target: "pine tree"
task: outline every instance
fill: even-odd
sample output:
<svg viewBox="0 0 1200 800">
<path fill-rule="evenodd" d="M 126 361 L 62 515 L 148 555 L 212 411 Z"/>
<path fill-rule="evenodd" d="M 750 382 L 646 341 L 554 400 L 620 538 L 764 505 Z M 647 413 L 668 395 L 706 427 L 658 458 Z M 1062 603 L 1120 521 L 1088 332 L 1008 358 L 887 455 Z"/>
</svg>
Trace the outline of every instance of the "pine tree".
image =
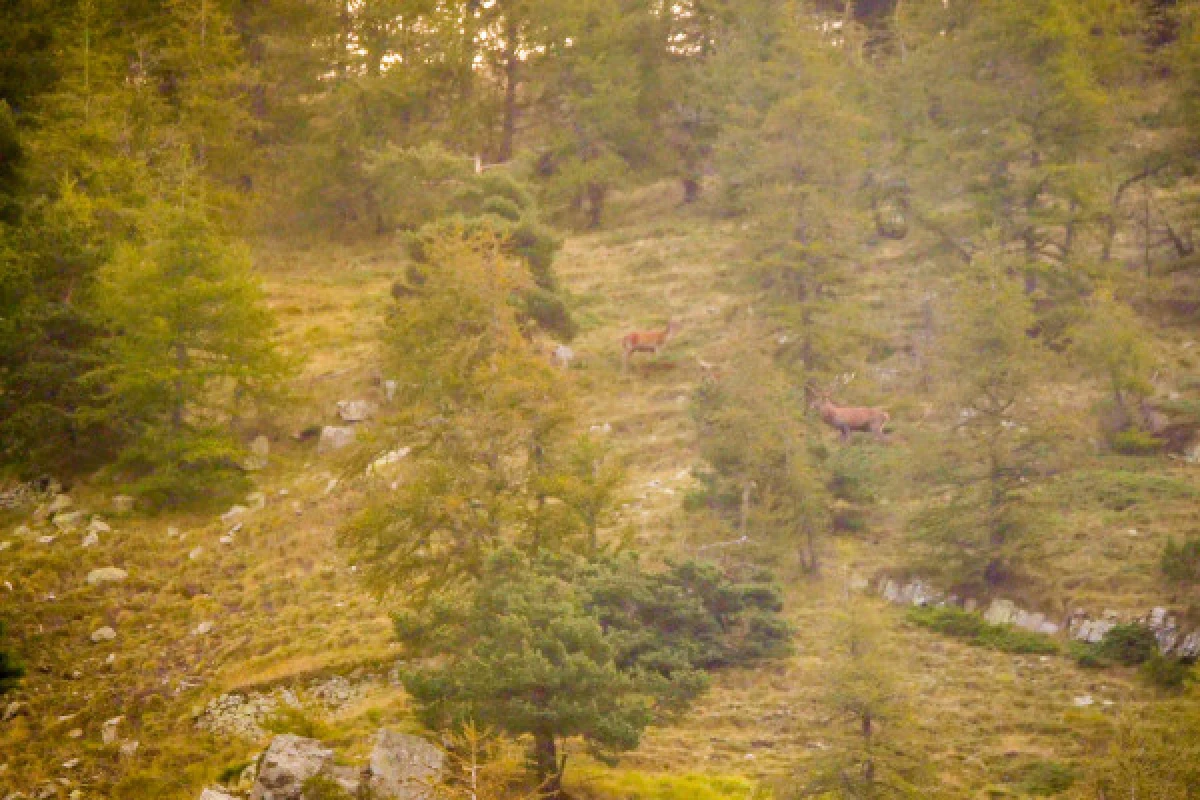
<svg viewBox="0 0 1200 800">
<path fill-rule="evenodd" d="M 100 400 L 87 414 L 118 434 L 123 444 L 120 462 L 135 473 L 139 490 L 160 502 L 177 503 L 201 497 L 223 482 L 237 483 L 238 449 L 229 426 L 231 418 L 247 403 L 267 397 L 285 369 L 273 345 L 273 322 L 262 301 L 261 292 L 251 277 L 246 254 L 220 236 L 194 201 L 189 205 L 156 207 L 147 244 L 124 246 L 101 271 L 90 304 L 103 329 L 112 332 L 99 340 L 94 351 L 95 366 L 84 379 L 99 392 Z"/>
<path fill-rule="evenodd" d="M 957 413 L 947 436 L 938 443 L 930 472 L 936 487 L 934 498 L 912 518 L 913 544 L 925 564 L 953 583 L 990 588 L 1012 578 L 1028 565 L 1037 547 L 1033 499 L 1040 471 L 1053 455 L 1053 420 L 1038 411 L 1031 394 L 1043 374 L 1047 358 L 1038 343 L 1028 335 L 1034 320 L 1030 303 L 1020 287 L 999 268 L 982 266 L 966 274 L 954 299 L 960 315 L 946 341 L 948 391 L 942 402 Z"/>
</svg>

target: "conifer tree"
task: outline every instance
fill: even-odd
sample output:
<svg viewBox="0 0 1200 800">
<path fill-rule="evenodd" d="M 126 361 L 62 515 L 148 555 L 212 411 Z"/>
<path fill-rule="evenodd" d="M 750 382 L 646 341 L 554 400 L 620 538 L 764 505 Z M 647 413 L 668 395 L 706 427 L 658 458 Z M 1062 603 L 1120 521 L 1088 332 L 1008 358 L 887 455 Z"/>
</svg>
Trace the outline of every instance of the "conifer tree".
<svg viewBox="0 0 1200 800">
<path fill-rule="evenodd" d="M 267 397 L 283 373 L 284 363 L 273 347 L 273 321 L 252 278 L 246 254 L 220 236 L 195 202 L 179 206 L 157 205 L 146 245 L 126 245 L 101 271 L 90 304 L 104 329 L 111 332 L 98 341 L 93 355 L 96 365 L 84 379 L 99 392 L 99 402 L 87 414 L 117 433 L 122 442 L 121 463 L 135 472 L 140 490 L 160 502 L 177 503 L 201 496 L 223 482 L 236 481 L 238 448 L 228 424 L 243 404 Z"/>
</svg>

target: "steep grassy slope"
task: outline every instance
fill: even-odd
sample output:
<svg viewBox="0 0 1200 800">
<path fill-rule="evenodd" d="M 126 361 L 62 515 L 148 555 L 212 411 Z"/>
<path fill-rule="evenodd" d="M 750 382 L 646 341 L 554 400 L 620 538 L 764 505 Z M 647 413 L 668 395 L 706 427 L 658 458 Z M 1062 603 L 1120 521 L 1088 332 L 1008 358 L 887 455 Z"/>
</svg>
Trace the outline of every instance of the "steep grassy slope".
<svg viewBox="0 0 1200 800">
<path fill-rule="evenodd" d="M 281 724 L 316 730 L 348 756 L 364 752 L 367 735 L 381 724 L 413 727 L 403 694 L 386 676 L 397 654 L 384 606 L 364 592 L 334 540 L 335 529 L 360 499 L 343 461 L 315 454 L 315 443 L 289 438 L 309 425 L 333 423 L 336 400 L 384 398 L 373 382 L 378 321 L 389 300 L 388 285 L 402 267 L 399 246 L 385 241 L 353 247 L 276 245 L 261 250 L 261 269 L 289 351 L 304 359 L 287 409 L 264 429 L 272 436 L 271 466 L 257 477 L 266 508 L 246 514 L 230 542 L 220 542 L 233 526 L 215 513 L 120 517 L 109 512 L 114 486 L 101 477 L 71 488 L 76 505 L 102 515 L 115 529 L 84 550 L 80 531 L 40 544 L 50 527 L 30 522 L 30 508 L 6 515 L 0 540 L 12 543 L 0 556 L 0 599 L 30 669 L 15 718 L 0 725 L 0 794 L 49 787 L 60 796 L 189 798 L 227 769 L 232 775 L 264 742 L 196 730 L 195 717 L 220 694 L 285 687 L 299 691 L 306 707 Z M 570 238 L 557 266 L 579 309 L 578 365 L 563 376 L 579 390 L 584 428 L 595 426 L 627 463 L 629 478 L 621 528 L 631 528 L 637 547 L 653 557 L 681 557 L 731 538 L 714 518 L 681 510 L 699 458 L 688 403 L 704 375 L 697 358 L 731 371 L 757 312 L 738 267 L 734 225 L 678 212 L 673 192 L 656 187 L 622 198 L 610 230 Z M 890 722 L 934 767 L 953 797 L 1017 796 L 1020 769 L 1033 762 L 1084 763 L 1095 721 L 1153 697 L 1126 672 L 1084 672 L 1063 656 L 1011 655 L 973 648 L 909 625 L 889 610 L 882 653 L 908 700 L 909 719 Z M 853 732 L 827 705 L 830 654 L 850 575 L 865 577 L 903 562 L 904 481 L 887 481 L 868 532 L 825 542 L 826 568 L 815 580 L 785 568 L 789 614 L 796 626 L 796 655 L 785 662 L 723 675 L 695 711 L 673 726 L 652 730 L 621 768 L 656 773 L 741 774 L 787 787 Z M 1164 599 L 1154 564 L 1167 533 L 1195 526 L 1197 478 L 1190 468 L 1162 461 L 1095 456 L 1085 469 L 1056 480 L 1056 520 L 1046 533 L 1053 559 L 1041 597 L 1133 610 Z M 880 249 L 863 270 L 861 290 L 871 328 L 902 346 L 920 323 L 920 302 L 931 287 L 914 240 Z M 857 385 L 855 400 L 889 402 L 899 432 L 892 446 L 877 451 L 889 470 L 910 455 L 904 431 L 937 423 L 936 400 L 906 388 L 903 354 L 890 363 L 900 376 Z M 576 792 L 587 797 L 703 796 L 683 783 L 668 790 L 647 779 L 590 765 L 575 772 Z M 640 355 L 622 372 L 618 339 L 629 329 L 661 326 L 670 316 L 684 323 L 679 337 L 658 357 Z M 323 704 L 307 689 L 333 675 L 345 676 L 355 691 L 345 702 Z M 111 564 L 129 571 L 126 582 L 93 588 L 84 582 L 89 570 Z M 136 753 L 101 743 L 101 723 L 120 714 L 119 739 L 139 741 Z M 734 780 L 711 796 L 746 797 L 747 786 Z M 107 624 L 117 639 L 93 644 L 91 633 Z M 729 559 L 743 558 L 735 547 L 706 550 Z M 1098 702 L 1082 710 L 1072 700 L 1085 694 Z"/>
</svg>

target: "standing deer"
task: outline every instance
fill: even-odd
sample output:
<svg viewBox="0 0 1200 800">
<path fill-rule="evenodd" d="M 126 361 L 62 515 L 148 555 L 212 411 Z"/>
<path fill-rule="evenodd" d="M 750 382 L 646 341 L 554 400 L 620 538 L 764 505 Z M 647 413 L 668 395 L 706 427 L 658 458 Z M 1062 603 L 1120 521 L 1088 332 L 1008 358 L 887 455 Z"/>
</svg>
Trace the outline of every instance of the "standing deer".
<svg viewBox="0 0 1200 800">
<path fill-rule="evenodd" d="M 847 440 L 851 431 L 871 432 L 879 441 L 886 441 L 884 428 L 891 416 L 885 409 L 868 407 L 844 407 L 835 405 L 831 400 L 829 391 L 817 390 L 809 387 L 812 396 L 811 407 L 818 411 L 823 421 L 838 430 L 843 440 Z M 852 376 L 842 382 L 848 383 Z"/>
<path fill-rule="evenodd" d="M 634 352 L 647 352 L 657 355 L 665 346 L 671 337 L 679 331 L 682 326 L 680 322 L 672 319 L 667 322 L 666 328 L 660 331 L 636 331 L 626 334 L 621 340 L 623 352 L 623 369 L 627 369 L 630 357 Z"/>
</svg>

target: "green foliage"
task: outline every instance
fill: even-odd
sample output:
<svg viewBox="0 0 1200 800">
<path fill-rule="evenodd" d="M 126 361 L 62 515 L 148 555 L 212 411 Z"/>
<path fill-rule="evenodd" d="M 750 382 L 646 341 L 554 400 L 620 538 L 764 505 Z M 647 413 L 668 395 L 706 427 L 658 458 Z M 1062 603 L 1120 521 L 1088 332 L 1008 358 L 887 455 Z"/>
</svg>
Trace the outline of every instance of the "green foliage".
<svg viewBox="0 0 1200 800">
<path fill-rule="evenodd" d="M 1194 678 L 1192 664 L 1180 659 L 1162 655 L 1157 651 L 1141 664 L 1139 674 L 1146 683 L 1158 689 L 1173 692 L 1177 692 L 1183 689 Z"/>
<path fill-rule="evenodd" d="M 575 337 L 578 331 L 577 325 L 566 304 L 560 295 L 539 287 L 533 287 L 519 294 L 518 299 L 523 316 L 534 323 L 539 329 L 553 334 L 564 341 L 570 341 Z"/>
<path fill-rule="evenodd" d="M 1101 659 L 1125 666 L 1135 666 L 1145 663 L 1158 652 L 1158 645 L 1154 633 L 1147 627 L 1134 623 L 1115 625 L 1097 645 L 1097 654 Z"/>
<path fill-rule="evenodd" d="M 16 687 L 24 673 L 24 669 L 9 651 L 0 649 L 0 696 Z M 4 625 L 0 621 L 0 647 L 4 645 Z"/>
<path fill-rule="evenodd" d="M 1110 436 L 1110 443 L 1114 451 L 1120 454 L 1138 456 L 1150 456 L 1161 452 L 1164 445 L 1163 440 L 1147 432 L 1137 429 L 1127 429 L 1115 433 Z"/>
<path fill-rule="evenodd" d="M 1059 795 L 1071 788 L 1076 782 L 1075 770 L 1068 766 L 1054 761 L 1033 761 L 1021 767 L 1018 774 L 1018 787 L 1027 794 L 1040 797 Z"/>
<path fill-rule="evenodd" d="M 270 714 L 263 722 L 263 729 L 276 734 L 292 734 L 308 738 L 321 739 L 327 738 L 330 734 L 330 729 L 328 725 L 299 709 L 285 706 L 278 709 Z"/>
<path fill-rule="evenodd" d="M 615 800 L 619 798 L 637 798 L 641 800 L 765 800 L 762 790 L 748 779 L 734 776 L 686 773 L 682 774 L 659 774 L 633 770 L 605 769 L 585 766 L 575 771 L 575 778 L 568 782 L 570 796 L 587 800 Z"/>
<path fill-rule="evenodd" d="M 1148 705 L 1142 710 L 1125 712 L 1113 723 L 1101 743 L 1102 748 L 1089 776 L 1089 788 L 1096 796 L 1160 798 L 1164 800 L 1187 800 L 1200 782 L 1200 705 L 1194 686 L 1179 696 Z"/>
<path fill-rule="evenodd" d="M 911 608 L 906 617 L 913 623 L 950 636 L 963 639 L 973 645 L 1010 653 L 1025 654 L 1054 654 L 1061 651 L 1057 643 L 1050 637 L 1004 625 L 993 625 L 978 614 L 949 606 Z"/>
<path fill-rule="evenodd" d="M 487 558 L 475 584 L 444 595 L 424 610 L 397 615 L 397 631 L 417 655 L 440 655 L 440 660 L 407 670 L 402 677 L 427 725 L 440 726 L 478 722 L 512 734 L 532 734 L 535 740 L 535 765 L 542 780 L 562 774 L 554 740 L 579 735 L 604 752 L 617 752 L 635 747 L 642 731 L 658 714 L 683 708 L 707 685 L 703 669 L 780 652 L 786 645 L 786 627 L 769 616 L 779 612 L 778 592 L 765 586 L 732 586 L 712 569 L 686 564 L 666 576 L 642 573 L 633 558 L 587 562 L 580 559 L 526 558 L 514 550 L 499 549 Z"/>
<path fill-rule="evenodd" d="M 1181 544 L 1177 543 L 1174 537 L 1169 537 L 1164 549 L 1160 564 L 1162 572 L 1170 579 L 1180 583 L 1191 584 L 1200 583 L 1200 537 L 1189 537 Z"/>
<path fill-rule="evenodd" d="M 249 264 L 242 252 L 222 240 L 196 210 L 160 208 L 157 227 L 144 247 L 127 246 L 100 272 L 91 305 L 103 328 L 114 332 L 97 343 L 94 364 L 83 380 L 97 391 L 100 403 L 86 414 L 116 432 L 124 443 L 119 462 L 135 476 L 135 488 L 155 501 L 172 504 L 203 498 L 226 482 L 236 487 L 242 478 L 235 461 L 239 451 L 228 426 L 231 419 L 269 397 L 284 369 L 284 363 L 273 348 L 273 322 L 249 273 Z"/>
</svg>

